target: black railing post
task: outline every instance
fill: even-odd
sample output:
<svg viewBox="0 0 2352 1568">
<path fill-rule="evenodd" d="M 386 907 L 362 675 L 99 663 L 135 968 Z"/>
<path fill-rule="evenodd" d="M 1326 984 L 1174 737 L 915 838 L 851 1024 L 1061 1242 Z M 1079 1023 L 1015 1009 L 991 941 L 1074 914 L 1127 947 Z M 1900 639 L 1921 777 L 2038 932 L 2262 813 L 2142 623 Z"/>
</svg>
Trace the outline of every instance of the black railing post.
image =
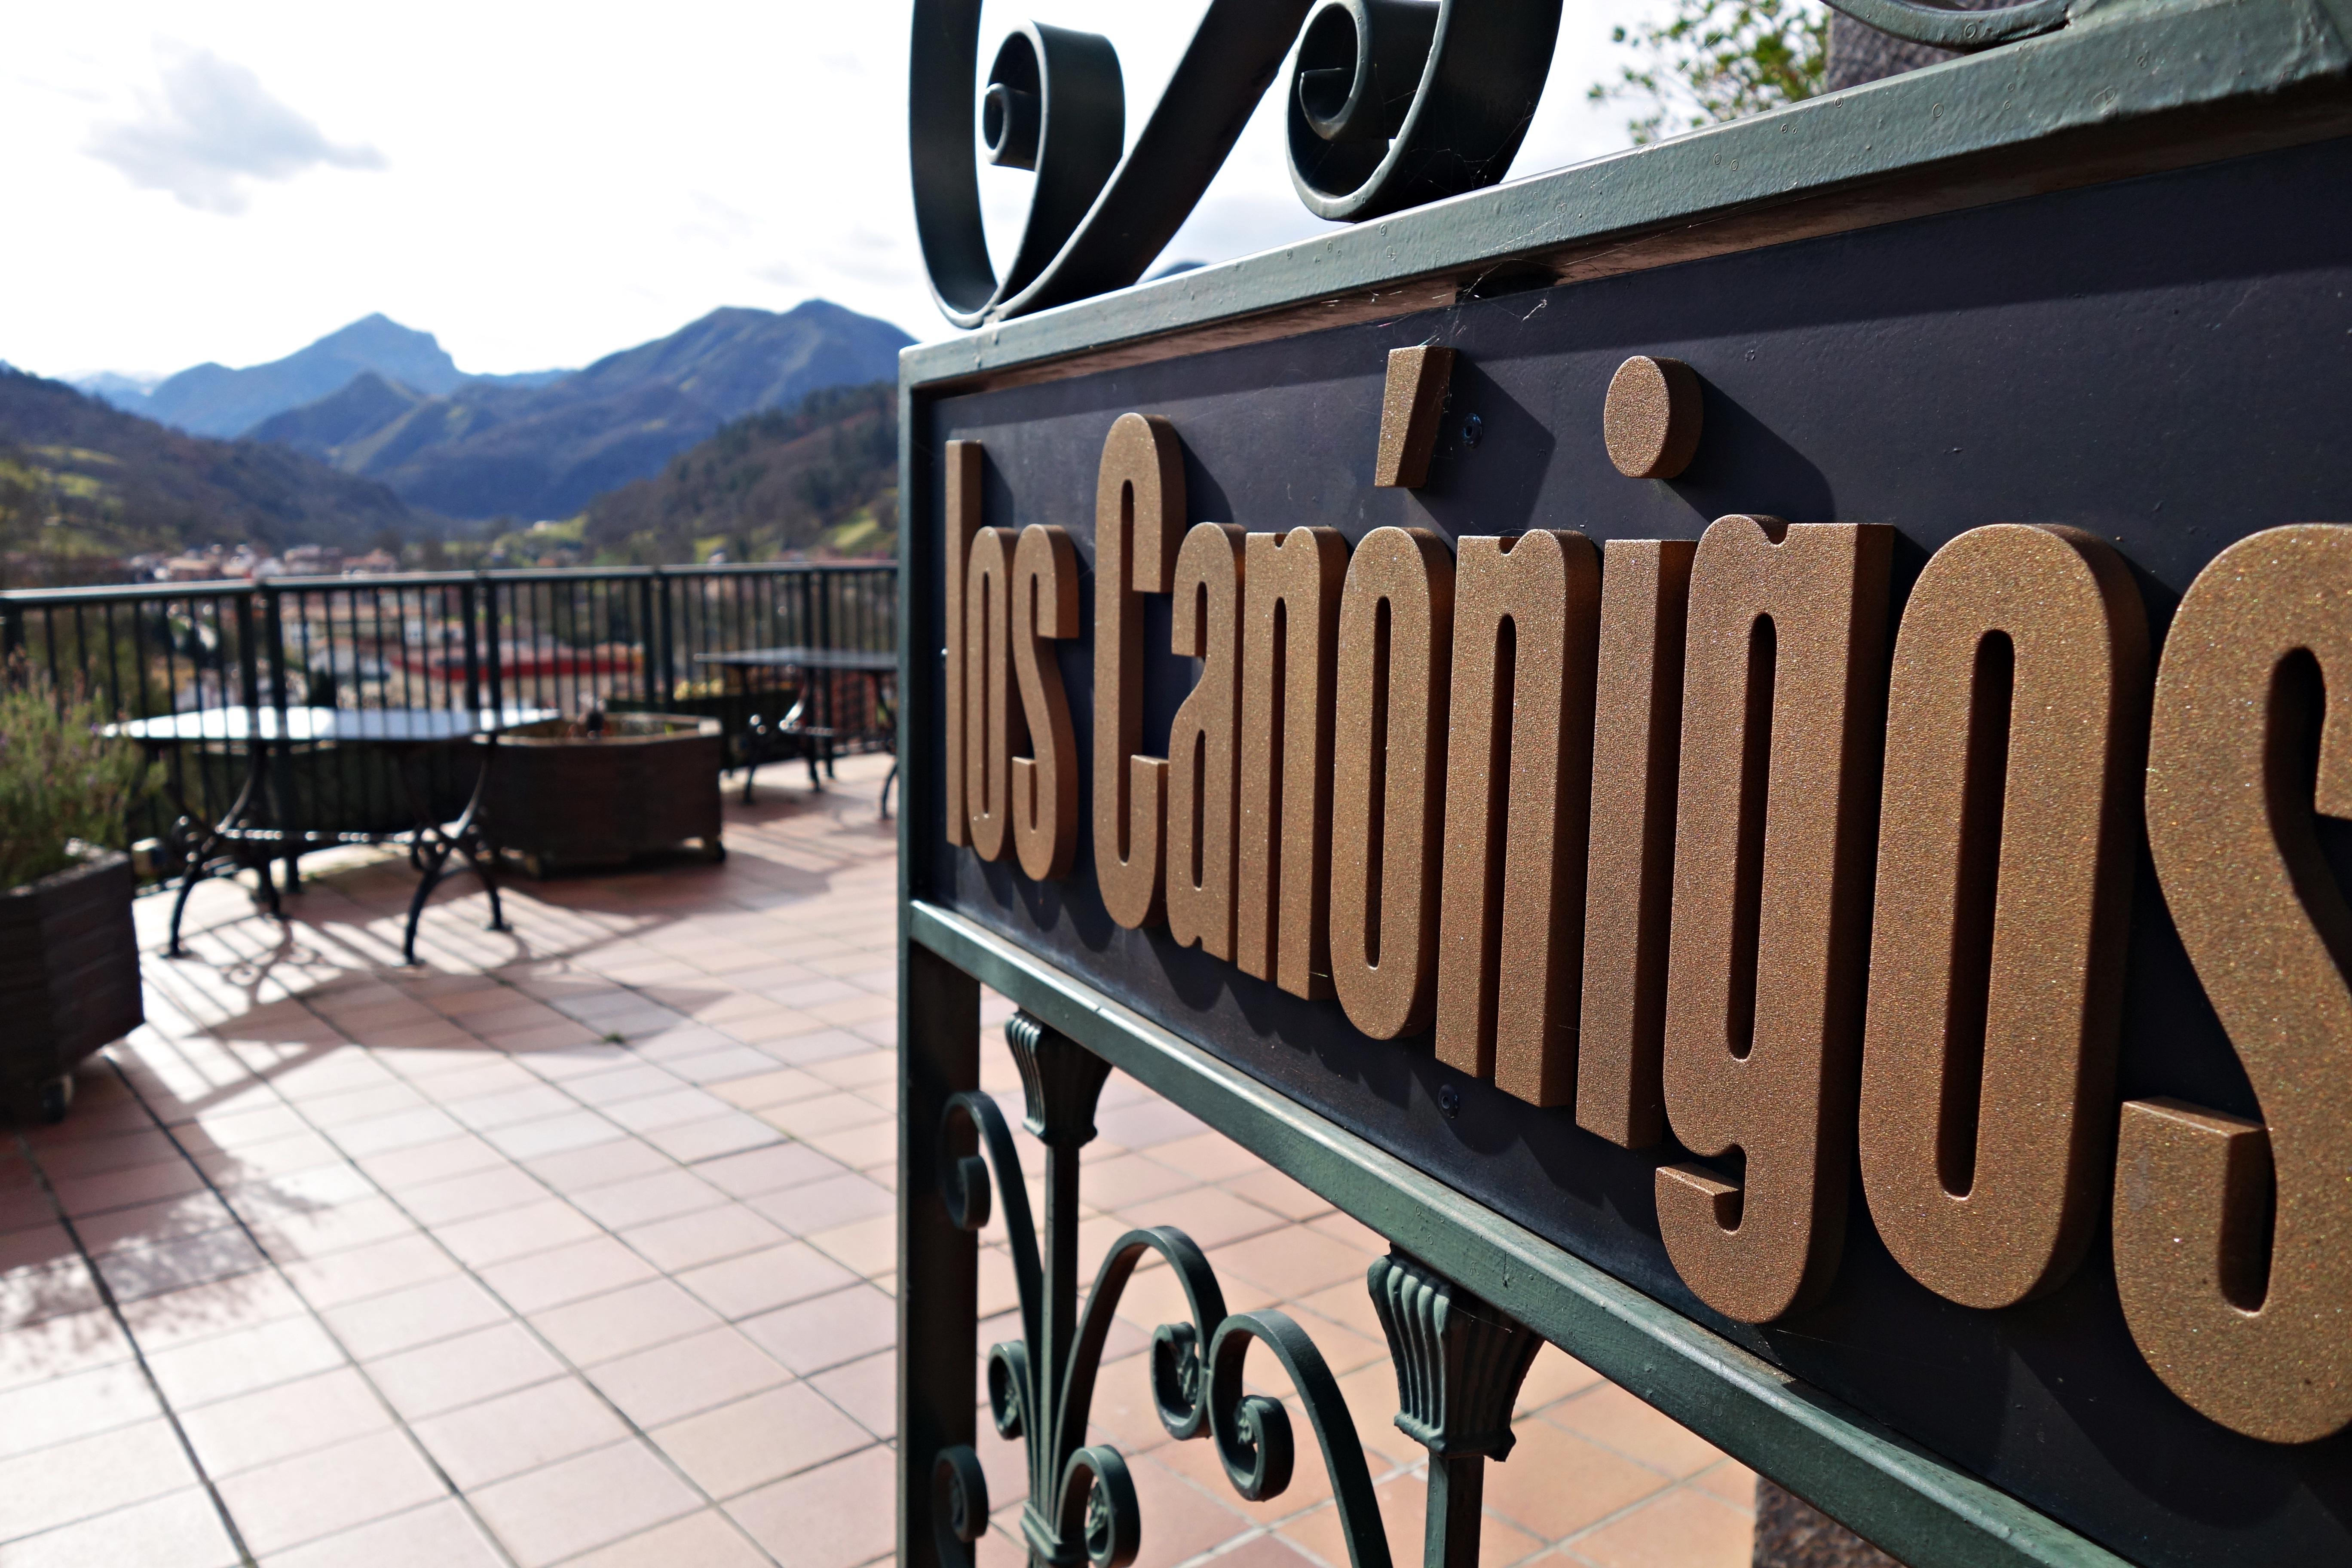
<svg viewBox="0 0 2352 1568">
<path fill-rule="evenodd" d="M 255 622 L 253 591 L 237 592 L 234 599 L 238 683 L 236 704 L 227 703 L 224 690 L 224 710 L 241 705 L 247 716 L 246 770 L 247 785 L 252 788 L 264 774 L 267 743 L 263 736 L 263 707 L 257 660 L 257 634 Z M 260 863 L 259 873 L 265 890 L 274 889 L 273 871 L 266 859 Z M 233 735 L 233 729 L 225 722 L 224 737 Z M 233 756 L 234 740 L 224 741 Z M 230 787 L 232 801 L 236 791 Z"/>
<path fill-rule="evenodd" d="M 468 714 L 479 714 L 482 706 L 481 658 L 479 628 L 478 619 L 479 610 L 477 580 L 468 580 L 459 584 L 459 602 L 463 637 L 465 705 Z"/>
<path fill-rule="evenodd" d="M 656 636 L 659 674 L 662 686 L 662 702 L 666 705 L 675 699 L 677 681 L 675 660 L 673 609 L 674 589 L 671 578 L 657 565 L 654 570 L 656 614 Z"/>
<path fill-rule="evenodd" d="M 814 647 L 828 650 L 833 649 L 832 583 L 830 575 L 812 566 L 805 576 L 814 606 L 815 622 L 812 629 L 812 641 Z M 837 729 L 836 696 L 840 675 L 836 671 L 811 672 L 820 682 L 819 722 L 828 732 Z M 836 742 L 830 733 L 820 742 L 827 778 L 836 777 Z"/>
<path fill-rule="evenodd" d="M 657 657 L 658 639 L 655 629 L 656 604 L 661 584 L 658 566 L 637 582 L 636 630 L 642 683 L 647 706 L 658 709 L 667 704 L 667 688 L 663 680 Z"/>
<path fill-rule="evenodd" d="M 497 581 L 478 571 L 477 579 L 481 586 L 484 602 L 484 617 L 486 637 L 488 692 L 488 706 L 503 721 L 504 705 L 500 631 Z"/>
<path fill-rule="evenodd" d="M 24 645 L 23 609 L 12 601 L 0 600 L 0 666 L 8 663 L 22 652 Z"/>
<path fill-rule="evenodd" d="M 275 740 L 271 753 L 273 790 L 278 799 L 272 816 L 281 836 L 285 892 L 299 892 L 299 860 L 302 844 L 302 826 L 295 786 L 281 603 L 278 592 L 266 582 L 259 585 L 264 606 L 266 650 L 269 669 L 270 703 L 274 714 Z"/>
</svg>

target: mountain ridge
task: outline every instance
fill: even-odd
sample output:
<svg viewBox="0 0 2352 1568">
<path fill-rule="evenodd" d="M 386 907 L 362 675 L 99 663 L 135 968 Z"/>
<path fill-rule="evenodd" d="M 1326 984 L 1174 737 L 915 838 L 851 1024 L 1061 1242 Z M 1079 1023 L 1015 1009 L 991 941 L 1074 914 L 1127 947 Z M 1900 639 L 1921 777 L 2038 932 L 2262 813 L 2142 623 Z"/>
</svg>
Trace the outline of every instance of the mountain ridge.
<svg viewBox="0 0 2352 1568">
<path fill-rule="evenodd" d="M 444 392 L 459 385 L 466 377 L 432 334 L 407 328 L 377 312 L 360 319 L 278 360 L 236 369 L 208 362 L 168 376 L 128 410 L 196 435 L 231 439 L 277 414 L 331 394 L 358 374 L 372 370 L 427 392 Z M 127 397 L 108 399 L 123 407 Z"/>
<path fill-rule="evenodd" d="M 665 462 L 736 420 L 764 410 L 793 407 L 824 388 L 895 380 L 898 351 L 914 341 L 894 325 L 814 299 L 783 312 L 722 306 L 664 338 L 615 352 L 556 380 L 532 387 L 473 378 L 439 393 L 376 372 L 371 383 L 355 375 L 331 394 L 264 420 L 247 432 L 254 439 L 280 444 L 350 473 L 381 480 L 413 505 L 454 517 L 547 519 L 573 516 L 598 495 L 657 473 Z"/>
<path fill-rule="evenodd" d="M 461 372 L 433 334 L 404 326 L 378 311 L 348 324 L 278 360 L 236 369 L 210 361 L 164 377 L 138 377 L 103 371 L 70 381 L 77 389 L 115 407 L 194 434 L 226 438 L 243 436 L 267 419 L 333 395 L 358 374 L 373 374 L 431 395 L 472 384 L 534 388 L 572 374 L 568 368 L 483 375 Z"/>
</svg>

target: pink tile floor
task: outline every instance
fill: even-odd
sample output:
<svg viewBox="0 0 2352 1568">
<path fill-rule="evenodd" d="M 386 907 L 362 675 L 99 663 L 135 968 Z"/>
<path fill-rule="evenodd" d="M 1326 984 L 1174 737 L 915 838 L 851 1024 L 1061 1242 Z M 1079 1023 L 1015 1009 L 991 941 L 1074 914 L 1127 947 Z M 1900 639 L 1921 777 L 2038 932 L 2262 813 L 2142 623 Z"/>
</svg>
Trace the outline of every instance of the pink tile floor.
<svg viewBox="0 0 2352 1568">
<path fill-rule="evenodd" d="M 858 759 L 819 796 L 788 783 L 729 813 L 729 862 L 509 886 L 510 934 L 484 932 L 480 895 L 462 881 L 428 910 L 416 970 L 398 966 L 398 921 L 413 882 L 397 858 L 320 869 L 280 929 L 227 883 L 199 891 L 186 958 L 160 956 L 162 901 L 142 901 L 150 1025 L 85 1068 L 66 1124 L 15 1133 L 0 1154 L 0 1561 L 10 1568 L 466 1565 L 854 1568 L 891 1552 L 895 841 L 873 806 L 879 759 Z M 1397 1563 L 1419 1561 L 1419 1450 L 1393 1428 L 1394 1387 L 1362 1279 L 1381 1239 L 1128 1079 L 1113 1077 L 1087 1159 L 1087 1260 L 1129 1223 L 1181 1225 L 1205 1247 L 1235 1310 L 1281 1305 L 1309 1329 L 1338 1372 L 1373 1465 Z M 1726 1568 L 1748 1563 L 1754 1479 L 1739 1465 L 1549 1348 L 1528 1381 L 1511 1460 L 1489 1469 L 1485 1563 Z M 1139 1353 L 1171 1294 L 1164 1270 L 1137 1278 L 1096 1405 L 1100 1436 L 1129 1454 L 1142 1502 L 1146 1568 L 1215 1560 L 1233 1568 L 1347 1562 L 1312 1443 L 1281 1499 L 1249 1505 L 1227 1489 L 1207 1442 L 1171 1443 L 1150 1415 Z M 982 1563 L 1016 1563 L 1020 1464 L 993 1438 L 982 1449 L 997 1510 Z M 998 1238 L 983 1255 L 982 1344 L 1008 1333 L 1013 1286 Z M 992 1035 L 985 1085 L 1017 1108 L 1017 1078 Z"/>
</svg>

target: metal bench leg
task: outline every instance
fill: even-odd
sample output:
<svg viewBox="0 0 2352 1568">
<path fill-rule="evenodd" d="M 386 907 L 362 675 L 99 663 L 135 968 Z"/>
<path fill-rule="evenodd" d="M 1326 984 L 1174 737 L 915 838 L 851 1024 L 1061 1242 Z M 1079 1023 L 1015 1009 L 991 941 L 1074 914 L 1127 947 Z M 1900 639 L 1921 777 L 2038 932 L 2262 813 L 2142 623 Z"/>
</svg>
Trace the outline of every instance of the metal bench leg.
<svg viewBox="0 0 2352 1568">
<path fill-rule="evenodd" d="M 175 958 L 184 956 L 180 935 L 184 913 L 194 887 L 202 877 L 205 856 L 211 840 L 199 840 L 190 853 L 181 876 L 181 884 L 174 898 L 169 924 L 167 955 Z"/>
<path fill-rule="evenodd" d="M 403 944 L 404 963 L 412 967 L 417 963 L 415 944 L 423 912 L 429 896 L 440 879 L 450 851 L 446 845 L 436 843 L 427 854 L 425 867 L 411 901 L 407 914 Z"/>
</svg>

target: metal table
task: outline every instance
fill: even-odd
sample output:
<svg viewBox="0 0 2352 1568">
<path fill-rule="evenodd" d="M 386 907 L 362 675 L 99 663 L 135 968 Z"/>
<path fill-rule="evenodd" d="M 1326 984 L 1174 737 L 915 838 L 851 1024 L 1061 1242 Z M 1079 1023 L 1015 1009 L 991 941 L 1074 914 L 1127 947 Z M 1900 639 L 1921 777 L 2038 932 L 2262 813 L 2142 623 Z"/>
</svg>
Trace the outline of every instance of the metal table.
<svg viewBox="0 0 2352 1568">
<path fill-rule="evenodd" d="M 876 689 L 876 705 L 885 717 L 880 735 L 895 758 L 880 791 L 880 814 L 887 817 L 890 791 L 898 773 L 895 752 L 895 689 L 898 668 L 896 653 L 795 646 L 696 655 L 696 662 L 747 675 L 755 671 L 788 671 L 799 674 L 848 673 L 870 678 Z M 817 767 L 821 759 L 828 776 L 833 774 L 834 743 L 845 734 L 835 720 L 831 682 L 804 682 L 792 708 L 771 728 L 754 720 L 754 729 L 746 736 L 744 800 L 751 800 L 752 772 L 764 757 L 761 747 L 790 738 L 803 742 L 813 788 L 823 787 Z M 812 720 L 810 692 L 817 694 Z"/>
<path fill-rule="evenodd" d="M 154 757 L 179 747 L 245 748 L 246 777 L 227 809 L 210 822 L 189 802 L 177 781 L 167 784 L 188 831 L 186 856 L 170 921 L 168 952 L 180 955 L 179 926 L 194 884 L 219 871 L 252 867 L 258 872 L 261 890 L 272 916 L 284 919 L 271 861 L 286 858 L 291 887 L 293 864 L 303 851 L 341 844 L 383 842 L 384 835 L 306 828 L 292 823 L 285 800 L 275 800 L 264 760 L 276 746 L 380 746 L 394 751 L 416 826 L 408 835 L 410 860 L 422 875 L 408 910 L 403 942 L 404 962 L 415 964 L 415 941 L 423 909 L 454 852 L 480 877 L 490 898 L 492 931 L 505 928 L 482 804 L 498 731 L 558 716 L 543 708 L 510 708 L 496 710 L 228 706 L 129 721 L 108 728 L 108 734 L 136 741 Z M 408 764 L 436 749 L 478 742 L 485 748 L 467 803 L 456 819 L 445 824 L 430 810 Z"/>
</svg>

